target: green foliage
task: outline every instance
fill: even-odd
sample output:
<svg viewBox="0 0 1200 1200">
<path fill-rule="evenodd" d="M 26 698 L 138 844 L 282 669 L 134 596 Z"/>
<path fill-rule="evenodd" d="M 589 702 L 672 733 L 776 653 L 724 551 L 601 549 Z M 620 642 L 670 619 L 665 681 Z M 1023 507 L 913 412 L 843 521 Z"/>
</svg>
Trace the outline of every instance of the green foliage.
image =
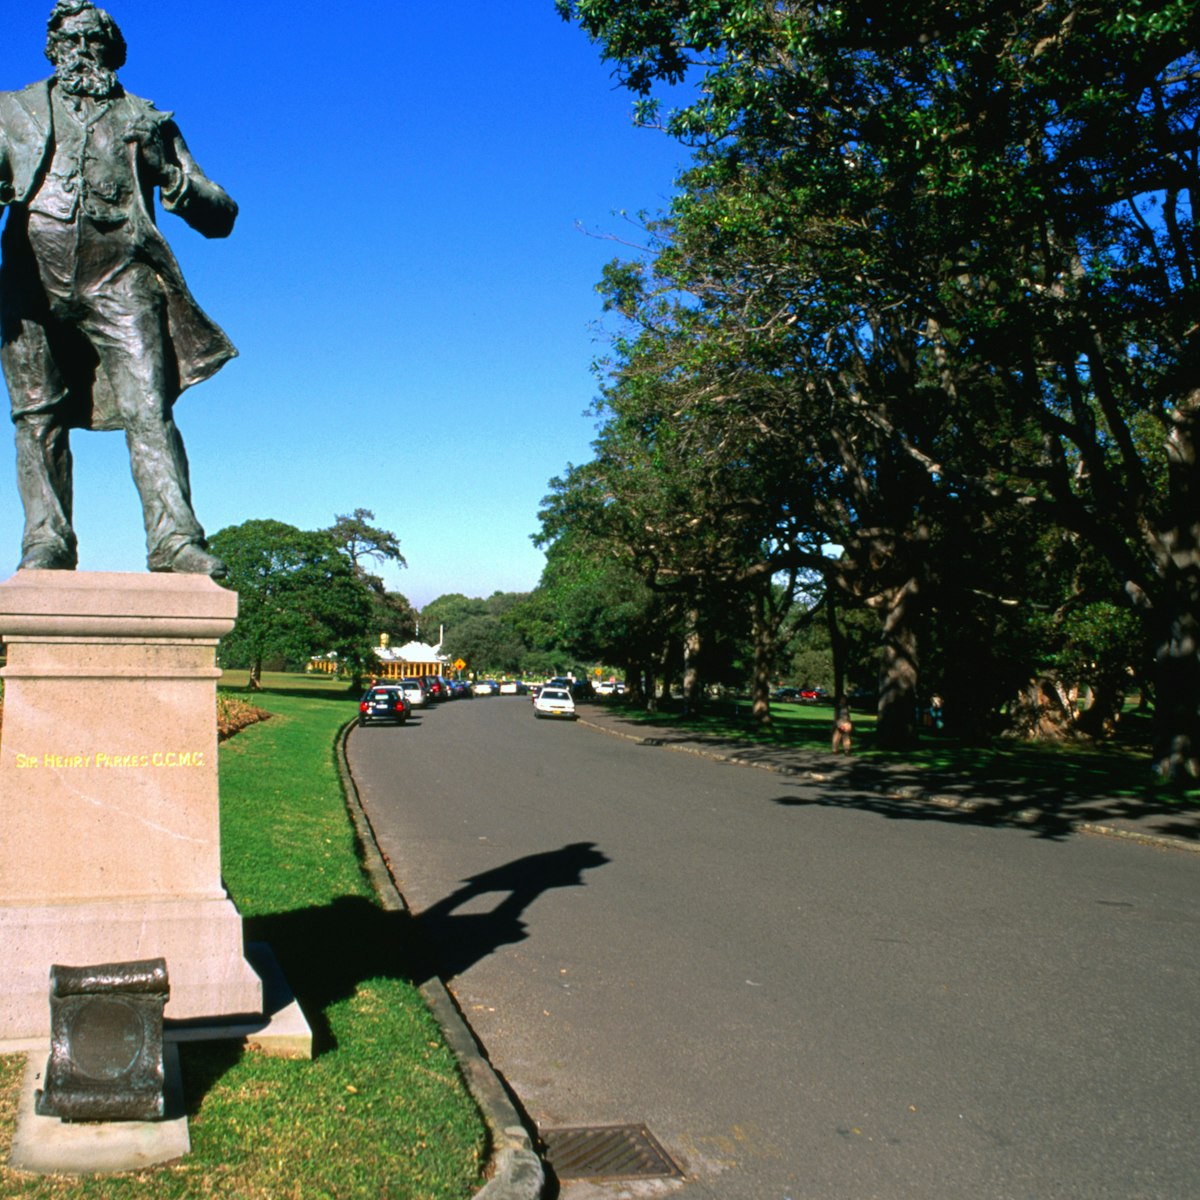
<svg viewBox="0 0 1200 1200">
<path fill-rule="evenodd" d="M 460 658 L 467 663 L 467 672 L 478 675 L 519 675 L 535 673 L 529 661 L 529 646 L 524 636 L 518 614 L 526 599 L 525 593 L 506 593 L 497 591 L 487 598 L 470 598 L 460 593 L 443 595 L 430 602 L 419 616 L 427 640 L 431 638 L 435 630 L 444 630 L 444 651 L 453 659 Z"/>
<path fill-rule="evenodd" d="M 406 597 L 399 593 L 383 591 L 379 592 L 372 589 L 370 597 L 371 605 L 370 631 L 374 636 L 386 632 L 393 644 L 400 645 L 413 640 L 416 635 L 418 614 Z"/>
<path fill-rule="evenodd" d="M 468 665 L 468 669 L 478 674 L 511 676 L 521 673 L 527 649 L 519 633 L 508 620 L 490 613 L 484 613 L 468 617 L 448 630 L 444 650 L 453 658 L 462 658 Z"/>
<path fill-rule="evenodd" d="M 327 531 L 304 531 L 275 520 L 253 520 L 221 530 L 210 539 L 213 549 L 229 567 L 227 585 L 239 594 L 239 614 L 234 630 L 221 644 L 222 665 L 250 667 L 257 675 L 265 659 L 276 658 L 301 667 L 314 655 L 333 651 L 346 660 L 362 660 L 369 642 L 372 609 L 370 591 Z"/>
<path fill-rule="evenodd" d="M 605 370 L 596 463 L 576 469 L 544 532 L 551 538 L 578 526 L 612 546 L 624 545 L 643 579 L 702 598 L 705 586 L 752 587 L 755 574 L 798 566 L 821 570 L 843 607 L 871 602 L 880 616 L 887 663 L 908 662 L 883 691 L 910 713 L 917 646 L 1020 645 L 1022 663 L 1043 654 L 1033 619 L 1020 638 L 1012 612 L 1079 607 L 1071 579 L 1052 597 L 1023 569 L 1020 586 L 966 588 L 957 564 L 966 545 L 977 564 L 1004 560 L 1003 515 L 1031 511 L 1081 540 L 1133 602 L 1158 662 L 1163 770 L 1200 771 L 1200 529 L 1200 391 L 1195 390 L 1200 257 L 1190 204 L 1200 177 L 1200 65 L 1195 4 L 1169 0 L 1065 6 L 1018 0 L 943 6 L 851 4 L 559 0 L 558 12 L 580 24 L 638 98 L 685 82 L 691 90 L 666 127 L 695 150 L 669 214 L 649 226 L 650 254 L 605 272 L 606 307 L 627 321 Z M 840 545 L 842 558 L 821 565 L 818 549 Z"/>
<path fill-rule="evenodd" d="M 357 507 L 352 514 L 336 515 L 335 523 L 327 532 L 349 559 L 357 575 L 378 591 L 383 592 L 382 580 L 367 571 L 366 562 L 380 564 L 391 561 L 402 567 L 407 564 L 400 551 L 398 538 L 393 532 L 372 526 L 376 514 L 371 510 Z"/>
</svg>

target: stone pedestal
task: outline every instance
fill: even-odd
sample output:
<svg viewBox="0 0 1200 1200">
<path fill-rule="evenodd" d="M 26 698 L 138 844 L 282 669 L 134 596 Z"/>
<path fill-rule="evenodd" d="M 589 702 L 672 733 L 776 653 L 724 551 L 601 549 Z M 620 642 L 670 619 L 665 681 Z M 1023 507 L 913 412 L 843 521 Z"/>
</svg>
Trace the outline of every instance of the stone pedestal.
<svg viewBox="0 0 1200 1200">
<path fill-rule="evenodd" d="M 3 723 L 0 739 L 0 1041 L 38 1036 L 49 1032 L 49 968 L 162 957 L 167 960 L 172 992 L 165 1014 L 168 1019 L 208 1019 L 262 1013 L 262 983 L 243 956 L 241 919 L 221 884 L 215 701 L 217 642 L 233 627 L 238 597 L 204 576 L 22 571 L 0 585 L 0 632 L 7 647 Z"/>
</svg>

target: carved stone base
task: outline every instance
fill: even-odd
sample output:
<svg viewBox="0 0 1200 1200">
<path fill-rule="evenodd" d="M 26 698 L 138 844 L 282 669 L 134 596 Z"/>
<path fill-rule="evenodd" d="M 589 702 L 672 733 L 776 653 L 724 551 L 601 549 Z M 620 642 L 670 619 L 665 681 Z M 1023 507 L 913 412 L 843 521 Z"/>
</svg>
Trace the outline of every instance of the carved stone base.
<svg viewBox="0 0 1200 1200">
<path fill-rule="evenodd" d="M 164 1016 L 176 1020 L 242 1016 L 262 1013 L 262 982 L 244 959 L 241 918 L 229 898 L 206 900 L 112 900 L 64 905 L 20 906 L 0 905 L 0 1040 L 48 1036 L 50 1028 L 49 973 L 52 963 L 70 966 L 99 962 L 162 957 L 169 963 L 170 997 Z"/>
<path fill-rule="evenodd" d="M 233 627 L 237 597 L 203 576 L 22 571 L 0 585 L 0 630 L 7 648 L 3 726 L 0 736 L 0 1040 L 39 1035 L 48 1029 L 49 967 L 164 957 L 172 983 L 168 1019 L 214 1018 L 262 1012 L 261 984 L 243 957 L 240 917 L 221 885 L 215 704 L 217 641 Z"/>
</svg>

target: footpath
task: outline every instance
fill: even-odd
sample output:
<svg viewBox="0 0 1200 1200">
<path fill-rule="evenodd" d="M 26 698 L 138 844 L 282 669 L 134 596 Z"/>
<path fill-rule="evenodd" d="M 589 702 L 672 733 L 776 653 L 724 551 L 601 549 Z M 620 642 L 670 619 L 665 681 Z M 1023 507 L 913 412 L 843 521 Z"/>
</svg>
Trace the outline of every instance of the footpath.
<svg viewBox="0 0 1200 1200">
<path fill-rule="evenodd" d="M 1034 827 L 1046 837 L 1063 837 L 1082 832 L 1132 839 L 1149 844 L 1200 852 L 1200 806 L 1150 801 L 1128 796 L 1105 795 L 1094 779 L 1082 781 L 1078 791 L 1072 791 L 1071 781 L 1051 787 L 995 780 L 978 780 L 934 772 L 927 768 L 900 762 L 883 763 L 835 755 L 825 751 L 772 745 L 687 731 L 599 704 L 580 705 L 579 724 L 643 744 L 703 756 L 716 761 L 767 770 L 821 786 L 812 803 L 857 808 L 891 816 L 924 808 L 931 818 L 959 819 L 981 824 L 1018 824 Z"/>
</svg>

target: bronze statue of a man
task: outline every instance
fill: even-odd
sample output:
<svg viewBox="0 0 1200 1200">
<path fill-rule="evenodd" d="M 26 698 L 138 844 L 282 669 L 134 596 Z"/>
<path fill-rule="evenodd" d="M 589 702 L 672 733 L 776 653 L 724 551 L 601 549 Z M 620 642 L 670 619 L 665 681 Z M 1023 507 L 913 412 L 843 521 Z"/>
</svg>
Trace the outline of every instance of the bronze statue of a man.
<svg viewBox="0 0 1200 1200">
<path fill-rule="evenodd" d="M 224 575 L 224 563 L 207 552 L 203 531 L 192 509 L 186 455 L 171 410 L 182 390 L 213 375 L 237 350 L 194 302 L 168 244 L 155 226 L 153 192 L 158 187 L 162 204 L 209 238 L 229 235 L 238 210 L 233 200 L 198 168 L 170 114 L 123 90 L 114 73 L 125 63 L 125 41 L 112 18 L 88 0 L 59 0 L 49 19 L 46 53 L 56 71 L 51 78 L 0 96 L 0 206 L 8 209 L 0 271 L 0 356 L 11 399 L 16 438 L 18 485 L 26 516 L 20 568 L 74 569 L 77 559 L 72 507 L 70 428 L 123 429 L 144 513 L 150 570 Z"/>
</svg>

